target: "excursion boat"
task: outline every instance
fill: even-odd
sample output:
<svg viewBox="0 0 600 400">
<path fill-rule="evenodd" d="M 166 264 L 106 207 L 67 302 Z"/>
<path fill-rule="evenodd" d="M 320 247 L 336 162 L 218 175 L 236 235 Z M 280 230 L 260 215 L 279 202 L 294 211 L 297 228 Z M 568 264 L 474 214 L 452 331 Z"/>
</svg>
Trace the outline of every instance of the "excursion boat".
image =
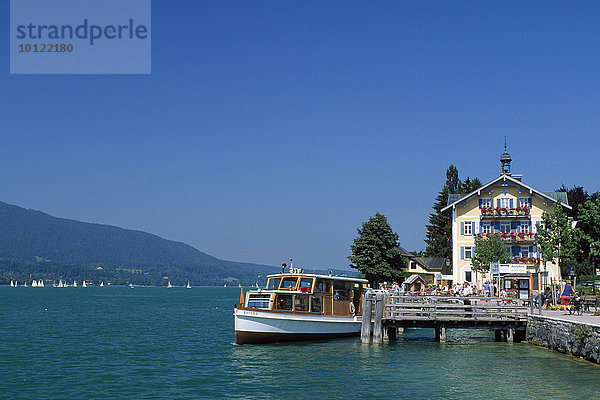
<svg viewBox="0 0 600 400">
<path fill-rule="evenodd" d="M 237 344 L 253 344 L 292 341 L 329 339 L 356 336 L 360 335 L 362 318 L 361 309 L 363 290 L 368 280 L 328 275 L 306 274 L 300 269 L 293 269 L 288 273 L 268 275 L 266 288 L 250 291 L 243 297 L 243 290 L 240 297 L 240 306 L 236 305 L 234 309 L 235 335 Z"/>
</svg>

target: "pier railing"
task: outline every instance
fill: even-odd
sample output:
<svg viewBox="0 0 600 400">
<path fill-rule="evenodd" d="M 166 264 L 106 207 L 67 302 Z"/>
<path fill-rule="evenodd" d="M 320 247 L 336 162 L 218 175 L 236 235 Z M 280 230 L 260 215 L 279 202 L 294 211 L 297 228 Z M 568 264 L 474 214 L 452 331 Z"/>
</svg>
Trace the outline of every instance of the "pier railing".
<svg viewBox="0 0 600 400">
<path fill-rule="evenodd" d="M 412 321 L 462 322 L 468 324 L 475 322 L 493 322 L 526 321 L 528 309 L 520 300 L 497 298 L 473 298 L 441 297 L 405 296 L 385 295 L 383 319 L 393 321 L 407 320 Z"/>
<path fill-rule="evenodd" d="M 521 335 L 526 327 L 528 312 L 528 308 L 522 300 L 505 298 L 432 296 L 395 295 L 379 291 L 375 293 L 366 293 L 363 297 L 363 312 L 361 336 L 363 343 L 369 343 L 371 334 L 371 325 L 373 329 L 373 343 L 380 343 L 383 335 L 391 333 L 395 335 L 395 329 L 409 327 L 436 328 L 436 339 L 446 340 L 446 328 L 490 329 L 495 331 L 497 339 L 502 332 L 511 340 L 517 329 Z"/>
</svg>

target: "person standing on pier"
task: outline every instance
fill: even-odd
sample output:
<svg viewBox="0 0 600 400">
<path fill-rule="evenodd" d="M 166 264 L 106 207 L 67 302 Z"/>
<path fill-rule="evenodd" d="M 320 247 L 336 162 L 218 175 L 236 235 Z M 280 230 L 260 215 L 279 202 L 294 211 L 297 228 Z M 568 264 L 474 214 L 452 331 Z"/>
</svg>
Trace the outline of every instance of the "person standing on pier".
<svg viewBox="0 0 600 400">
<path fill-rule="evenodd" d="M 573 289 L 569 280 L 567 280 L 563 288 L 561 296 L 561 305 L 563 305 L 564 313 L 566 316 L 567 312 L 567 308 L 570 304 L 570 300 L 573 290 Z"/>
</svg>

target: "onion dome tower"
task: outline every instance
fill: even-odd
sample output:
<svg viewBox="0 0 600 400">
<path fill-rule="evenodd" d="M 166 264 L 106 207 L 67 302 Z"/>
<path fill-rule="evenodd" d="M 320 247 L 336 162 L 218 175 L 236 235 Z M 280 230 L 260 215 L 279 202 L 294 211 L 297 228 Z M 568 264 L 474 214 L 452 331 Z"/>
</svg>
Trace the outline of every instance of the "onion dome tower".
<svg viewBox="0 0 600 400">
<path fill-rule="evenodd" d="M 512 159 L 509 153 L 507 153 L 506 136 L 505 137 L 504 153 L 500 156 L 501 167 L 502 169 L 502 174 L 510 175 L 510 166 Z"/>
</svg>

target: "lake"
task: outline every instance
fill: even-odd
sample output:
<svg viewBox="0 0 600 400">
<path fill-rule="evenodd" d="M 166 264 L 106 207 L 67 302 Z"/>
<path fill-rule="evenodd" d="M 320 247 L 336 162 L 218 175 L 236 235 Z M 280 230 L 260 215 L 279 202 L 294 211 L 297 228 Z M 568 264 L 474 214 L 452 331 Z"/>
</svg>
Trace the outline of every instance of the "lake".
<svg viewBox="0 0 600 400">
<path fill-rule="evenodd" d="M 395 342 L 385 342 L 380 346 L 363 346 L 358 338 L 331 341 L 239 346 L 234 344 L 232 307 L 239 299 L 239 288 L 201 287 L 188 289 L 157 287 L 20 288 L 0 287 L 0 355 L 0 399 L 152 399 L 185 398 L 336 399 L 351 398 L 414 399 L 513 399 L 543 398 L 552 399 L 594 398 L 600 389 L 600 368 L 587 362 L 522 343 L 495 343 L 491 331 L 448 330 L 448 343 L 435 343 L 433 330 L 421 329 L 406 330 Z"/>
</svg>

